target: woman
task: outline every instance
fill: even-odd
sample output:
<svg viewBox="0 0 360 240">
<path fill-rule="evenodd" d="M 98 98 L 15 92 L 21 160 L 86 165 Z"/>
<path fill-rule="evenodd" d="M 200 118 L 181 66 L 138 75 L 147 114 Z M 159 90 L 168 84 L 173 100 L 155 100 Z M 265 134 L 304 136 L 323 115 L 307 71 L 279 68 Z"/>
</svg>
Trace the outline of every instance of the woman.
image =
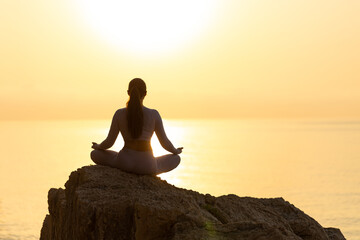
<svg viewBox="0 0 360 240">
<path fill-rule="evenodd" d="M 127 107 L 120 109 L 115 112 L 107 138 L 100 144 L 93 142 L 92 148 L 96 150 L 91 151 L 91 158 L 96 164 L 105 165 L 118 168 L 124 171 L 139 174 L 158 174 L 170 171 L 178 166 L 180 162 L 180 157 L 178 154 L 182 153 L 182 148 L 175 148 L 166 135 L 161 118 L 157 110 L 146 108 L 143 104 L 143 100 L 147 92 L 145 83 L 141 78 L 136 78 L 130 81 L 127 94 L 131 97 L 127 103 Z M 154 157 L 150 143 L 151 138 L 154 132 L 155 132 L 163 148 L 172 153 L 158 157 Z M 125 143 L 122 150 L 118 153 L 107 149 L 113 145 L 119 133 L 120 131 Z"/>
</svg>

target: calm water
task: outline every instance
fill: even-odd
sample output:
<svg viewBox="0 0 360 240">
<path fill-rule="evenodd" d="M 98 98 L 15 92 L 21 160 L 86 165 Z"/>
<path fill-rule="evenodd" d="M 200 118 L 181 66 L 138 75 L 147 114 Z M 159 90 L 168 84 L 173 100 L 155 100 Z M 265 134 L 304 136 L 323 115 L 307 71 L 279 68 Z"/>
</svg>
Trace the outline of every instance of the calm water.
<svg viewBox="0 0 360 240">
<path fill-rule="evenodd" d="M 215 195 L 234 193 L 240 196 L 267 197 L 283 197 L 327 227 L 339 227 L 348 239 L 360 239 L 360 121 L 309 121 L 293 120 L 289 121 L 277 120 L 173 120 L 165 122 L 165 127 L 175 146 L 184 146 L 181 165 L 172 172 L 160 175 L 164 179 L 177 186 Z M 62 187 L 71 172 L 79 167 L 91 164 L 89 154 L 92 141 L 100 142 L 106 137 L 109 121 L 61 121 L 47 122 L 37 121 L 35 122 L 0 122 L 0 143 L 2 155 L 0 159 L 0 239 L 38 239 L 43 220 L 47 211 L 47 191 L 52 187 Z M 155 155 L 165 154 L 154 137 L 153 144 Z M 112 149 L 119 150 L 123 144 L 121 139 Z"/>
</svg>

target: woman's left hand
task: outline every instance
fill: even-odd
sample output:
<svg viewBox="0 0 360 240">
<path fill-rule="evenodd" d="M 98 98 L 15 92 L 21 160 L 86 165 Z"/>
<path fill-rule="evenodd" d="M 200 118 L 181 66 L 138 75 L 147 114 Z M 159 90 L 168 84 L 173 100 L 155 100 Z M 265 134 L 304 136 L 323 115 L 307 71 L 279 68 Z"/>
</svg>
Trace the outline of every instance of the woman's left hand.
<svg viewBox="0 0 360 240">
<path fill-rule="evenodd" d="M 92 142 L 93 146 L 92 144 L 92 148 L 96 150 L 99 149 L 100 149 L 99 146 L 100 145 L 95 142 Z"/>
</svg>

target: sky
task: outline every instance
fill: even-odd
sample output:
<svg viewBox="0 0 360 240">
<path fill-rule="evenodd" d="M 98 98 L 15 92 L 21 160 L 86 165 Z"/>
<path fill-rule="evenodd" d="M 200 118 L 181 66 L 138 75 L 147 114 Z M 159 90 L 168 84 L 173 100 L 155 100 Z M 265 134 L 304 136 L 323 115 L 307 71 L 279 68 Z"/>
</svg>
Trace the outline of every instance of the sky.
<svg viewBox="0 0 360 240">
<path fill-rule="evenodd" d="M 360 1 L 354 0 L 343 1 L 323 0 L 310 1 L 266 0 L 243 1 L 239 0 L 188 0 L 168 2 L 164 0 L 144 1 L 101 1 L 69 0 L 59 1 L 37 0 L 0 0 L 0 120 L 58 119 L 107 119 L 112 116 L 115 110 L 125 106 L 128 97 L 126 91 L 131 78 L 140 77 L 147 83 L 148 91 L 144 104 L 148 107 L 158 109 L 164 118 L 317 118 L 360 119 Z"/>
</svg>

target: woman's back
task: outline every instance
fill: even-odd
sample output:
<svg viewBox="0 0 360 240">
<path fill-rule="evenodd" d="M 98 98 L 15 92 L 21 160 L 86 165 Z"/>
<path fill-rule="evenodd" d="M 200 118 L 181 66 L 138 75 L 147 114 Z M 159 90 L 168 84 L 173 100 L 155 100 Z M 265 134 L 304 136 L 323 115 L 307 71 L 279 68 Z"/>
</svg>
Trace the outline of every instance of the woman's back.
<svg viewBox="0 0 360 240">
<path fill-rule="evenodd" d="M 144 119 L 142 131 L 141 135 L 135 140 L 150 141 L 153 134 L 156 128 L 156 124 L 159 124 L 159 115 L 157 111 L 153 109 L 150 109 L 146 107 L 143 107 L 143 113 Z M 118 117 L 117 116 L 117 121 L 119 128 L 120 131 L 125 142 L 134 140 L 128 128 L 127 117 L 126 112 L 126 108 L 122 108 L 117 111 Z"/>
</svg>

